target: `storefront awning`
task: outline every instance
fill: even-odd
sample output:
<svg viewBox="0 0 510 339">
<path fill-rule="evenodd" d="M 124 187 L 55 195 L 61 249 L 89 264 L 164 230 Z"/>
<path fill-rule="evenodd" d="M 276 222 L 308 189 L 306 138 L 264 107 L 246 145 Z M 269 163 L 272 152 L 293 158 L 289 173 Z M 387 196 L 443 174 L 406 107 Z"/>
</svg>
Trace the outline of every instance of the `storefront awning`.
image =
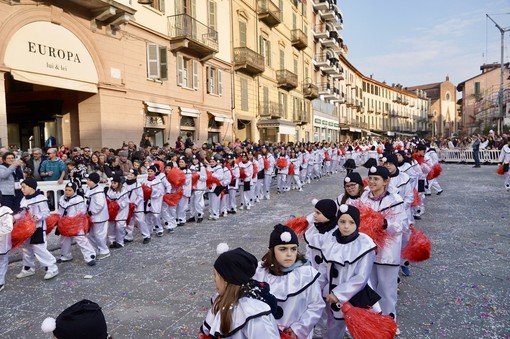
<svg viewBox="0 0 510 339">
<path fill-rule="evenodd" d="M 355 132 L 360 133 L 363 131 L 359 128 L 351 127 L 349 127 L 349 131 L 351 132 Z"/>
<path fill-rule="evenodd" d="M 56 77 L 38 73 L 34 73 L 25 71 L 17 70 L 11 70 L 11 74 L 15 80 L 35 84 L 46 86 L 66 89 L 79 91 L 91 93 L 98 93 L 97 84 L 65 78 Z"/>
<path fill-rule="evenodd" d="M 180 110 L 180 114 L 183 116 L 187 116 L 195 118 L 197 118 L 201 115 L 200 110 L 193 108 L 184 107 L 180 106 L 179 108 Z"/>
<path fill-rule="evenodd" d="M 257 122 L 257 126 L 260 128 L 278 128 L 280 134 L 284 134 L 293 135 L 296 133 L 296 125 L 288 121 L 277 119 L 262 119 Z"/>
<path fill-rule="evenodd" d="M 171 106 L 166 104 L 162 104 L 146 101 L 144 101 L 144 103 L 147 107 L 147 111 L 150 112 L 155 113 L 159 113 L 169 115 L 171 114 L 172 110 Z"/>
<path fill-rule="evenodd" d="M 219 122 L 232 123 L 233 123 L 233 119 L 230 117 L 224 114 L 210 111 L 208 111 L 208 113 L 214 116 L 215 121 Z"/>
</svg>

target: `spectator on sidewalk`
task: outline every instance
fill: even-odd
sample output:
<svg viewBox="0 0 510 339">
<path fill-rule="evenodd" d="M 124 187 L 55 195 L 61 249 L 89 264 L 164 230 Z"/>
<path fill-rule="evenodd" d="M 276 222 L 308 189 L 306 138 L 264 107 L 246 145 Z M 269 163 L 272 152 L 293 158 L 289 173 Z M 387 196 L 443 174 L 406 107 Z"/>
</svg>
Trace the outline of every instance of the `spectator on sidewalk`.
<svg viewBox="0 0 510 339">
<path fill-rule="evenodd" d="M 473 152 L 473 157 L 475 164 L 473 167 L 476 168 L 480 168 L 480 160 L 479 156 L 480 144 L 481 144 L 479 136 L 479 135 L 474 134 L 476 135 L 473 135 L 473 142 L 472 146 Z"/>
<path fill-rule="evenodd" d="M 61 159 L 57 157 L 57 148 L 50 148 L 47 152 L 48 159 L 41 164 L 40 171 L 41 178 L 45 181 L 58 181 L 59 184 L 62 184 L 66 173 L 66 165 Z"/>
<path fill-rule="evenodd" d="M 27 167 L 29 167 L 33 176 L 37 181 L 41 181 L 43 179 L 42 178 L 39 171 L 42 163 L 45 160 L 42 155 L 42 152 L 41 148 L 33 148 L 32 151 L 32 156 L 27 162 Z"/>
<path fill-rule="evenodd" d="M 23 174 L 21 169 L 22 161 L 15 158 L 15 154 L 11 152 L 7 152 L 2 155 L 2 163 L 0 166 L 0 190 L 2 197 L 2 204 L 8 207 L 14 211 L 17 211 L 19 208 L 19 203 L 22 198 L 16 199 L 16 190 L 20 190 L 20 179 L 23 179 Z"/>
</svg>

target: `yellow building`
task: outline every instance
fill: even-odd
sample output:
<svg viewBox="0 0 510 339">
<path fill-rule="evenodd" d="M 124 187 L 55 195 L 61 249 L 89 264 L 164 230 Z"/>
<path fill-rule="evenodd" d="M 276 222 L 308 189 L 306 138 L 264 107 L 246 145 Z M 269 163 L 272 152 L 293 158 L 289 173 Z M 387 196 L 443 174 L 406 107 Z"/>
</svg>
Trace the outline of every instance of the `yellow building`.
<svg viewBox="0 0 510 339">
<path fill-rule="evenodd" d="M 310 31 L 310 22 L 312 14 L 312 2 L 283 0 L 234 0 L 232 15 L 234 82 L 234 135 L 241 140 L 261 141 L 310 141 L 311 100 L 317 95 L 311 82 L 313 68 L 312 61 L 313 54 Z"/>
</svg>

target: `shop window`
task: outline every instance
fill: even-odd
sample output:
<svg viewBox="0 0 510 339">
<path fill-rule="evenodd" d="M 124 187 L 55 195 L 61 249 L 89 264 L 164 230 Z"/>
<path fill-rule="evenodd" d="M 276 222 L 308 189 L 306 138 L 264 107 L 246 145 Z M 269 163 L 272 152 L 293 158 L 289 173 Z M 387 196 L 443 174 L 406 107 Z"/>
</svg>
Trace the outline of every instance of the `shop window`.
<svg viewBox="0 0 510 339">
<path fill-rule="evenodd" d="M 214 94 L 220 96 L 222 95 L 222 72 L 216 68 L 209 66 L 207 66 L 207 93 L 212 94 Z"/>
<path fill-rule="evenodd" d="M 168 75 L 167 50 L 165 46 L 161 46 L 157 44 L 151 43 L 147 43 L 147 76 L 149 79 L 160 80 L 168 80 Z"/>
<path fill-rule="evenodd" d="M 199 66 L 197 61 L 178 54 L 177 59 L 177 84 L 182 87 L 197 90 L 199 81 L 198 76 L 198 68 Z"/>
</svg>

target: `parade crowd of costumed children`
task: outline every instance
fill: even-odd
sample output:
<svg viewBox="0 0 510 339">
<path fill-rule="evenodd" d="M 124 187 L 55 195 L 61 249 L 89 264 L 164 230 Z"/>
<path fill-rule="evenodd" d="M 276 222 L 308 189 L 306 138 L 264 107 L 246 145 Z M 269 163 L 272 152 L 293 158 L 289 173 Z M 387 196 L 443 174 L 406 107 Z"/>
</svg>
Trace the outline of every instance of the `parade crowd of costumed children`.
<svg viewBox="0 0 510 339">
<path fill-rule="evenodd" d="M 369 168 L 368 178 L 362 179 L 346 157 L 343 165 L 348 172 L 344 180 L 344 191 L 335 200 L 325 199 L 314 202 L 315 212 L 275 226 L 270 236 L 268 250 L 259 262 L 250 254 L 240 248 L 220 254 L 214 266 L 217 295 L 200 331 L 200 337 L 257 338 L 261 333 L 268 338 L 309 338 L 318 333 L 324 338 L 341 338 L 347 327 L 354 338 L 389 338 L 398 333 L 396 311 L 399 270 L 410 276 L 409 262 L 419 262 L 430 258 L 430 241 L 413 225 L 425 213 L 424 200 L 433 188 L 439 195 L 443 192 L 436 180 L 441 171 L 436 157 L 422 145 L 418 145 L 413 154 L 401 150 L 383 154 L 376 152 L 376 165 Z M 204 215 L 204 192 L 209 196 L 209 220 L 215 220 L 237 211 L 234 193 L 239 190 L 242 209 L 250 209 L 259 199 L 269 199 L 269 187 L 265 179 L 276 173 L 278 192 L 283 193 L 293 187 L 301 191 L 309 172 L 312 179 L 336 172 L 339 161 L 332 167 L 331 158 L 325 157 L 321 165 L 305 171 L 304 181 L 299 180 L 304 169 L 295 159 L 297 154 L 290 153 L 290 157 L 282 150 L 276 159 L 269 153 L 254 154 L 243 152 L 240 156 L 212 157 L 206 166 L 194 158 L 189 166 L 183 157 L 175 163 L 153 164 L 147 168 L 147 179 L 137 182 L 137 171 L 133 169 L 127 177 L 114 176 L 108 189 L 99 185 L 99 176 L 93 173 L 88 176 L 83 196 L 78 193 L 78 185 L 70 181 L 58 202 L 58 215 L 50 216 L 47 200 L 34 179 L 29 178 L 22 182 L 21 212 L 15 214 L 6 207 L 0 207 L 0 288 L 3 289 L 9 249 L 22 247 L 23 268 L 16 277 L 20 279 L 35 275 L 35 258 L 45 270 L 44 279 L 51 279 L 59 273 L 57 264 L 72 260 L 71 242 L 76 241 L 87 265 L 94 266 L 97 261 L 109 257 L 111 248 L 121 248 L 133 240 L 134 225 L 138 226 L 144 244 L 149 243 L 152 235 L 161 236 L 188 222 L 202 222 Z M 61 238 L 60 257 L 57 261 L 46 248 L 46 236 L 54 229 Z M 306 256 L 298 252 L 299 236 L 306 242 Z"/>
</svg>

